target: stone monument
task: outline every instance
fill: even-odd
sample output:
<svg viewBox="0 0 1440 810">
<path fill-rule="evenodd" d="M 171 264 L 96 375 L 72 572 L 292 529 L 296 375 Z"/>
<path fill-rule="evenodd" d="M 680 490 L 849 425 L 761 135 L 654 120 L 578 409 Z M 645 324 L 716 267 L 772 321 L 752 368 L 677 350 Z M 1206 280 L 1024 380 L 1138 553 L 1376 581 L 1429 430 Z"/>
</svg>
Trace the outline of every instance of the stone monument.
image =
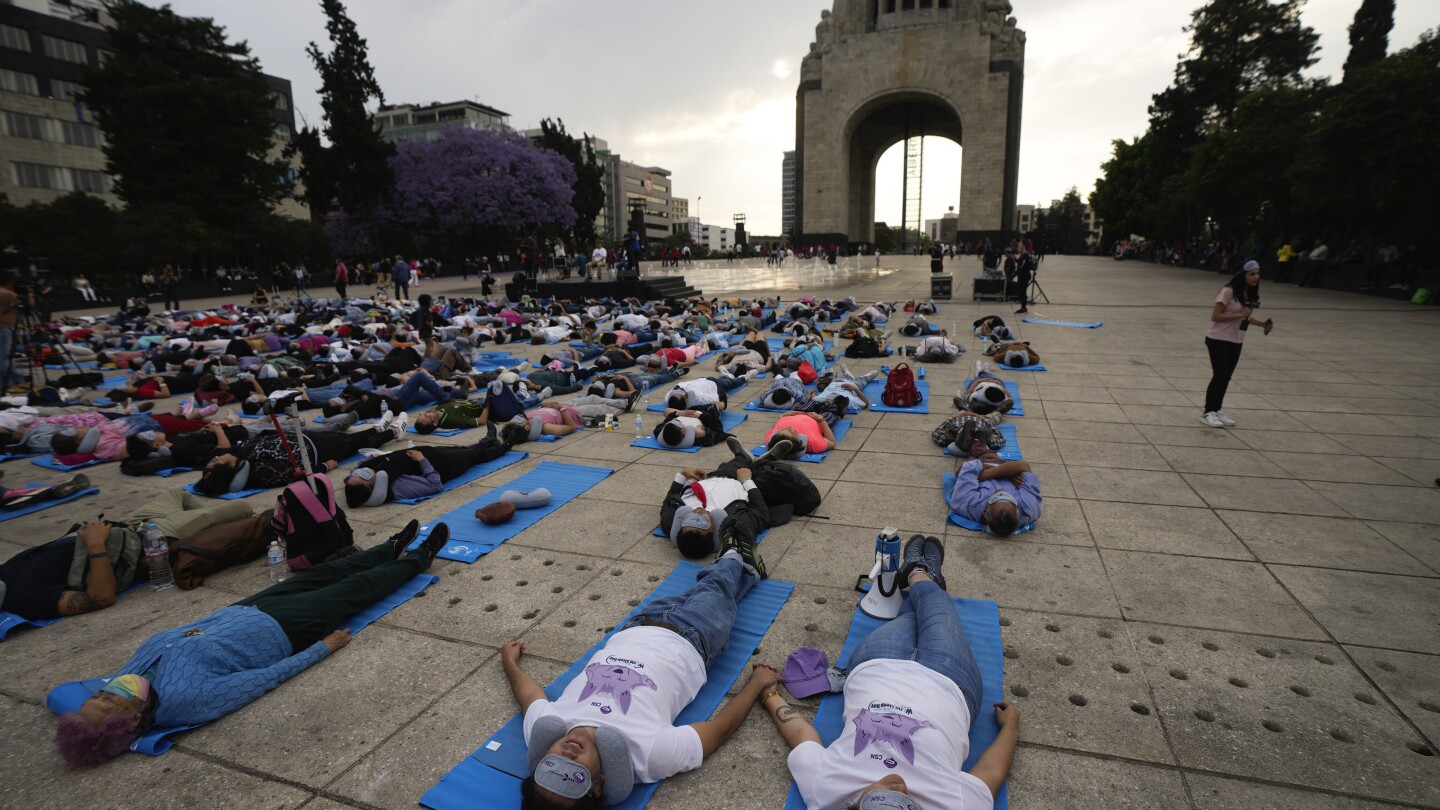
<svg viewBox="0 0 1440 810">
<path fill-rule="evenodd" d="M 822 11 L 813 45 L 802 62 L 796 112 L 796 242 L 801 245 L 874 243 L 875 168 L 883 152 L 909 135 L 943 136 L 963 146 L 958 237 L 967 241 L 1010 234 L 1016 200 L 1025 36 L 1016 26 L 1009 0 L 835 0 L 832 11 Z"/>
</svg>

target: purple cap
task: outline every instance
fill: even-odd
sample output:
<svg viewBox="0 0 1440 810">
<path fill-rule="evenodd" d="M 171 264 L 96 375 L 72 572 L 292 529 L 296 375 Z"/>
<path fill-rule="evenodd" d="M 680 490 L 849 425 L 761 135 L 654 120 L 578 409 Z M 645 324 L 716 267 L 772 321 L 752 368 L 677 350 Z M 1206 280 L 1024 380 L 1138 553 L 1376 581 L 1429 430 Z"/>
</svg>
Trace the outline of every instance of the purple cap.
<svg viewBox="0 0 1440 810">
<path fill-rule="evenodd" d="M 795 650 L 788 656 L 781 679 L 791 694 L 798 698 L 802 698 L 831 691 L 831 686 L 828 671 L 828 658 L 825 652 L 815 648 L 803 647 Z"/>
</svg>

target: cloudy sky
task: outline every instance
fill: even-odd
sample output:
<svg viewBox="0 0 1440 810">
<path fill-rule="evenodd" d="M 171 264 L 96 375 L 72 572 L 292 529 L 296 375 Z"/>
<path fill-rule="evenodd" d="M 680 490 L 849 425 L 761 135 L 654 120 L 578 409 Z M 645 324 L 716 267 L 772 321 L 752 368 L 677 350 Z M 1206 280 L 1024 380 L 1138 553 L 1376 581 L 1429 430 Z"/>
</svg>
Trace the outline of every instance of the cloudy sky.
<svg viewBox="0 0 1440 810">
<path fill-rule="evenodd" d="M 782 152 L 793 148 L 796 75 L 826 0 L 369 0 L 345 0 L 351 16 L 369 42 L 371 59 L 389 104 L 473 99 L 509 112 L 515 128 L 535 127 L 543 117 L 562 118 L 570 131 L 595 133 L 627 160 L 673 171 L 673 191 L 707 222 L 728 225 L 734 213 L 746 213 L 751 233 L 774 234 L 780 230 Z M 1046 203 L 1073 185 L 1087 195 L 1114 140 L 1142 133 L 1150 96 L 1167 86 L 1187 39 L 1182 29 L 1201 0 L 1012 0 L 1014 15 L 1027 36 L 1019 202 Z M 318 78 L 303 50 L 309 40 L 327 44 L 319 0 L 170 0 L 178 14 L 213 17 L 235 39 L 247 40 L 267 72 L 292 80 L 298 114 L 319 125 Z M 1303 19 L 1321 35 L 1316 75 L 1339 75 L 1348 48 L 1347 29 L 1360 0 L 1309 0 Z M 950 141 L 926 139 L 925 217 L 936 217 L 958 202 L 960 150 Z M 1414 43 L 1425 28 L 1434 25 L 1434 0 L 1397 0 L 1396 26 L 1390 37 L 1391 51 Z M 876 219 L 898 223 L 901 166 L 899 145 L 880 163 Z"/>
</svg>

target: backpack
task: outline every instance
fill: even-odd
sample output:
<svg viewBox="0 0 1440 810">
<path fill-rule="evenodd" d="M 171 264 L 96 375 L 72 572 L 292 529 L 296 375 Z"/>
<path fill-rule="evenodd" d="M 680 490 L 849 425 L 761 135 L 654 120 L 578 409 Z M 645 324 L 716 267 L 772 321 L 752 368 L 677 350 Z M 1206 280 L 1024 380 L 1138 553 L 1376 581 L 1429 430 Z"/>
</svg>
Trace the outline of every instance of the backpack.
<svg viewBox="0 0 1440 810">
<path fill-rule="evenodd" d="M 288 566 L 293 570 L 305 570 L 319 564 L 354 552 L 354 536 L 344 512 L 338 505 L 330 479 L 324 475 L 313 474 L 288 484 L 276 498 L 271 528 L 275 536 L 286 548 Z M 318 494 L 310 489 L 310 480 L 318 484 Z"/>
<path fill-rule="evenodd" d="M 921 396 L 916 385 L 914 375 L 908 364 L 900 363 L 889 373 L 885 386 L 881 395 L 881 399 L 884 404 L 891 407 L 911 407 L 921 403 Z"/>
<path fill-rule="evenodd" d="M 173 545 L 171 551 L 171 566 L 178 587 L 185 591 L 203 585 L 204 577 L 229 567 L 263 556 L 272 538 L 272 514 L 269 510 L 258 515 L 212 526 Z"/>
<path fill-rule="evenodd" d="M 861 332 L 857 334 L 845 351 L 845 357 L 850 358 L 867 358 L 880 356 L 879 345 L 875 339 L 866 333 Z"/>
</svg>

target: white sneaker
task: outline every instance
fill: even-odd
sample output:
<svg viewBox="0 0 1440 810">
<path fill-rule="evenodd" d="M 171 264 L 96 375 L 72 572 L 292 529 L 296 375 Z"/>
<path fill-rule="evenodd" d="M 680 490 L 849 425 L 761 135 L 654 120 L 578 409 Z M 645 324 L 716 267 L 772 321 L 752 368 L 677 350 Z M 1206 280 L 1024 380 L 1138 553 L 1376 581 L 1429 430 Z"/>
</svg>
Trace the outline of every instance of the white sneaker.
<svg viewBox="0 0 1440 810">
<path fill-rule="evenodd" d="M 1206 412 L 1200 421 L 1206 425 L 1215 428 L 1222 428 L 1226 426 L 1224 422 L 1220 420 L 1219 415 L 1215 412 Z"/>
<path fill-rule="evenodd" d="M 547 386 L 540 391 L 537 396 L 542 402 L 548 400 L 553 394 L 552 388 Z"/>
<path fill-rule="evenodd" d="M 1222 410 L 1214 412 L 1222 424 L 1227 427 L 1232 427 L 1236 424 L 1234 420 L 1229 417 Z"/>
<path fill-rule="evenodd" d="M 390 426 L 398 429 L 398 433 L 404 433 L 409 424 L 410 417 L 408 413 L 402 412 L 397 415 L 393 419 Z"/>
<path fill-rule="evenodd" d="M 392 424 L 395 418 L 393 410 L 388 412 L 383 412 L 378 420 L 378 426 L 382 429 L 389 428 Z"/>
</svg>

